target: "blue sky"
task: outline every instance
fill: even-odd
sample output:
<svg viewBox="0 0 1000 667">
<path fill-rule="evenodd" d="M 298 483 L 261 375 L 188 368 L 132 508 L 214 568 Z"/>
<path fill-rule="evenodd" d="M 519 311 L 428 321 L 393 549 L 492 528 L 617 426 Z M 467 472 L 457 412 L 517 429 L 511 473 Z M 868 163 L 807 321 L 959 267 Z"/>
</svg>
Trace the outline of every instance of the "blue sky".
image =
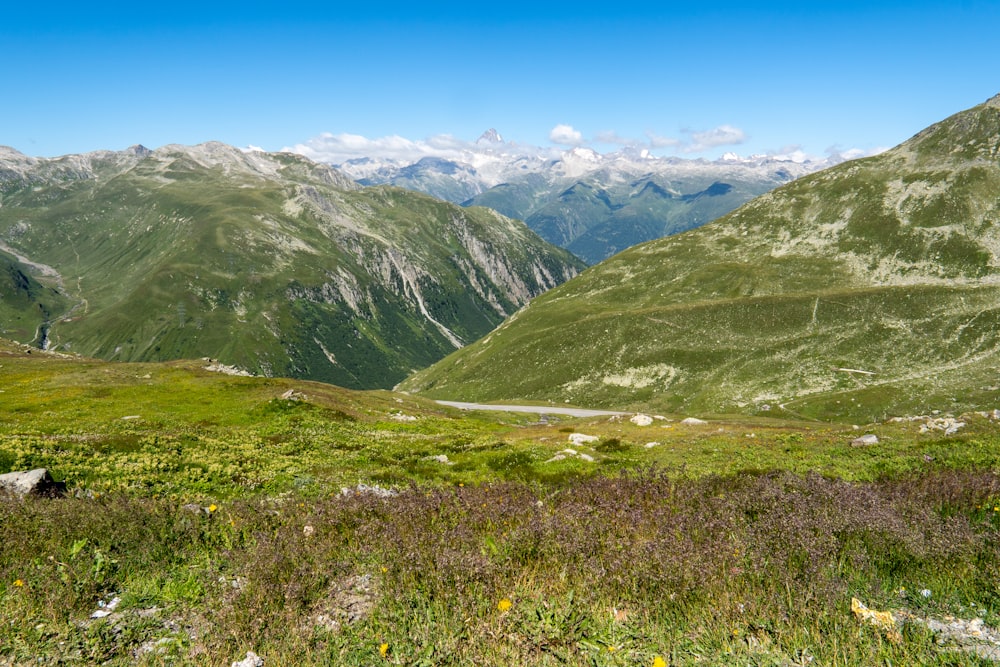
<svg viewBox="0 0 1000 667">
<path fill-rule="evenodd" d="M 642 3 L 432 3 L 180 2 L 164 3 L 43 3 L 4 9 L 0 24 L 0 50 L 6 57 L 0 84 L 0 142 L 30 155 L 51 156 L 141 143 L 147 146 L 215 140 L 276 150 L 305 143 L 321 135 L 355 135 L 371 140 L 395 136 L 420 142 L 442 134 L 472 142 L 488 127 L 496 127 L 508 141 L 537 146 L 580 144 L 607 151 L 623 143 L 651 146 L 657 154 L 713 158 L 728 150 L 743 154 L 799 151 L 820 157 L 831 149 L 868 151 L 897 144 L 929 124 L 1000 93 L 1000 2 L 892 2 Z"/>
</svg>

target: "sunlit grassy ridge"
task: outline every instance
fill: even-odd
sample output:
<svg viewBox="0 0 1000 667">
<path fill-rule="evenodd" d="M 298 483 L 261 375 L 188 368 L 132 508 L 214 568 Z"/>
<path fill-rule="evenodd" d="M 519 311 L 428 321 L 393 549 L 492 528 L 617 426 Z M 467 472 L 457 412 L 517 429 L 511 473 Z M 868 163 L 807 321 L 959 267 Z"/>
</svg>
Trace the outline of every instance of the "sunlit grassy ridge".
<svg viewBox="0 0 1000 667">
<path fill-rule="evenodd" d="M 752 413 L 784 405 L 791 414 L 870 421 L 894 414 L 995 407 L 1000 402 L 998 317 L 1000 313 L 1000 206 L 995 196 L 1000 186 L 1000 98 L 945 120 L 883 155 L 843 164 L 786 185 L 697 230 L 628 249 L 539 298 L 490 335 L 411 377 L 400 387 L 434 397 L 464 400 L 562 400 L 610 407 Z"/>
</svg>

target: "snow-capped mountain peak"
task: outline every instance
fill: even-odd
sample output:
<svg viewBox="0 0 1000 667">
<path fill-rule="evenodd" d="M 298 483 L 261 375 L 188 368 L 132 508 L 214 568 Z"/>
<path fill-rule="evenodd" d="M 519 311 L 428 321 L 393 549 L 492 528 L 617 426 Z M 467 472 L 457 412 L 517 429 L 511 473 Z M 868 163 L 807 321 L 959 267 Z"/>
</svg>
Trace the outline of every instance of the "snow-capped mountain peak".
<svg viewBox="0 0 1000 667">
<path fill-rule="evenodd" d="M 492 145 L 505 143 L 502 137 L 495 128 L 490 128 L 484 132 L 476 141 L 476 145 Z"/>
</svg>

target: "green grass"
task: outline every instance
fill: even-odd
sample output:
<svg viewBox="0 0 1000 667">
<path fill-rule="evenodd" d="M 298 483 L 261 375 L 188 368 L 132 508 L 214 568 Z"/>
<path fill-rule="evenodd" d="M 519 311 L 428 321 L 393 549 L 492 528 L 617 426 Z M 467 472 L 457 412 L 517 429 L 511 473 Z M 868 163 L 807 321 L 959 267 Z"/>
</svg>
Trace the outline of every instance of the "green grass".
<svg viewBox="0 0 1000 667">
<path fill-rule="evenodd" d="M 45 354 L 4 343 L 0 352 L 0 471 L 45 466 L 70 485 L 70 497 L 59 500 L 0 500 L 0 530 L 20 538 L 0 542 L 0 663 L 227 664 L 253 649 L 271 664 L 597 665 L 710 664 L 980 664 L 969 654 L 943 651 L 923 625 L 904 624 L 899 642 L 853 618 L 849 600 L 926 617 L 983 617 L 993 628 L 999 623 L 1000 433 L 997 423 L 973 414 L 956 434 L 919 433 L 919 421 L 853 425 L 719 414 L 693 426 L 668 413 L 643 427 L 622 418 L 559 419 L 520 414 L 457 412 L 409 395 L 352 391 L 301 381 L 226 376 L 203 370 L 205 363 L 117 364 Z M 114 615 L 92 620 L 89 614 L 115 597 L 122 599 Z M 877 446 L 850 445 L 863 432 L 879 435 Z M 598 435 L 592 444 L 571 446 L 570 434 Z M 594 458 L 550 459 L 569 447 Z M 381 498 L 358 484 L 393 489 L 398 495 Z"/>
<path fill-rule="evenodd" d="M 883 439 L 877 450 L 859 449 L 849 444 L 860 433 L 848 424 L 785 421 L 766 417 L 721 416 L 706 426 L 688 426 L 671 413 L 643 428 L 624 419 L 550 420 L 544 424 L 528 414 L 461 413 L 414 397 L 383 392 L 357 393 L 318 383 L 227 376 L 205 370 L 206 362 L 178 362 L 170 364 L 114 364 L 55 356 L 8 346 L 1 351 L 0 462 L 8 469 L 48 468 L 72 486 L 94 491 L 195 498 L 205 500 L 292 492 L 317 498 L 360 483 L 407 487 L 411 482 L 455 485 L 500 480 L 554 482 L 655 465 L 686 475 L 732 474 L 748 470 L 816 471 L 846 479 L 869 480 L 916 471 L 995 467 L 995 425 L 983 416 L 969 415 L 966 428 L 949 437 L 918 433 L 920 423 L 890 423 L 866 427 Z M 573 430 L 600 437 L 599 442 L 575 447 L 567 439 Z M 573 457 L 550 461 L 568 446 L 594 458 L 592 463 Z M 296 400 L 280 398 L 291 389 Z"/>
</svg>

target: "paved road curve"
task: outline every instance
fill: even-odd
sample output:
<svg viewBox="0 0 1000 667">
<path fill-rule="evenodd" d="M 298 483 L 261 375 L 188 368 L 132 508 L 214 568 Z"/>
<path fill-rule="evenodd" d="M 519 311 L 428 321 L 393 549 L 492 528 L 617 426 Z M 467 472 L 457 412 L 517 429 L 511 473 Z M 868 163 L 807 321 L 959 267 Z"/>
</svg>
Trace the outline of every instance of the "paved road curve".
<svg viewBox="0 0 1000 667">
<path fill-rule="evenodd" d="M 507 405 L 484 404 L 438 400 L 439 404 L 466 410 L 484 410 L 514 412 L 522 412 L 542 414 L 557 414 L 578 417 L 609 416 L 631 414 L 626 412 L 547 406 Z"/>
</svg>

